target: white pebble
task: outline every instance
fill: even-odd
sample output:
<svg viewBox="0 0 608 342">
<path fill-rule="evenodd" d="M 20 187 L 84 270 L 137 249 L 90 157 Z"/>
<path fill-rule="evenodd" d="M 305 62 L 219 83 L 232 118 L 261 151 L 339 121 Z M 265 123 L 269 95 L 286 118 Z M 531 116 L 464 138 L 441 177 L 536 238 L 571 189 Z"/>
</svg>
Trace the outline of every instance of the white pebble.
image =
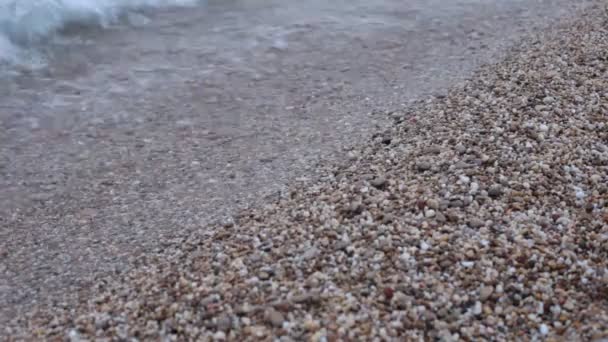
<svg viewBox="0 0 608 342">
<path fill-rule="evenodd" d="M 226 339 L 226 334 L 222 331 L 218 331 L 213 335 L 213 339 L 217 341 L 222 341 Z"/>
<path fill-rule="evenodd" d="M 423 240 L 420 244 L 420 246 L 421 250 L 425 251 L 429 249 L 431 247 L 424 241 Z"/>
<path fill-rule="evenodd" d="M 71 342 L 81 341 L 78 331 L 74 329 L 73 329 L 68 332 L 69 341 Z"/>
<path fill-rule="evenodd" d="M 470 268 L 474 266 L 474 262 L 472 261 L 463 261 L 462 260 L 461 265 L 466 268 Z"/>
<path fill-rule="evenodd" d="M 585 197 L 586 196 L 584 191 L 579 187 L 575 187 L 575 194 L 577 199 L 580 200 L 584 199 Z"/>
<path fill-rule="evenodd" d="M 545 324 L 541 324 L 539 328 L 540 334 L 544 336 L 548 335 L 549 331 L 549 329 L 547 325 Z"/>
<path fill-rule="evenodd" d="M 400 256 L 400 260 L 404 261 L 408 261 L 410 258 L 411 256 L 405 249 Z"/>
<path fill-rule="evenodd" d="M 555 100 L 553 97 L 549 96 L 548 96 L 544 98 L 543 101 L 546 104 L 551 104 L 556 101 Z"/>
<path fill-rule="evenodd" d="M 482 306 L 481 302 L 477 301 L 474 306 L 473 311 L 474 315 L 480 315 L 482 312 Z"/>
<path fill-rule="evenodd" d="M 476 194 L 479 188 L 479 184 L 476 182 L 472 182 L 470 185 L 470 189 L 469 193 L 472 194 Z"/>
</svg>

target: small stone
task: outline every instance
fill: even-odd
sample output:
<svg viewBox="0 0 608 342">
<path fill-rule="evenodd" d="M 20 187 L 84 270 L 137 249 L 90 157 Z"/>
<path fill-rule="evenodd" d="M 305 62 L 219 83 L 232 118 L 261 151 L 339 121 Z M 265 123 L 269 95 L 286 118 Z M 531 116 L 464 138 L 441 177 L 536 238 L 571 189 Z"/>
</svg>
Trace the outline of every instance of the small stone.
<svg viewBox="0 0 608 342">
<path fill-rule="evenodd" d="M 545 324 L 541 324 L 539 328 L 539 330 L 540 334 L 544 336 L 548 335 L 549 331 L 549 329 L 547 325 Z"/>
<path fill-rule="evenodd" d="M 419 161 L 416 165 L 416 169 L 420 172 L 422 172 L 430 170 L 432 168 L 432 164 L 430 162 L 424 161 Z"/>
<path fill-rule="evenodd" d="M 255 325 L 257 326 L 251 326 L 249 329 L 252 335 L 258 338 L 260 338 L 264 337 L 268 333 L 266 328 L 263 326 Z"/>
<path fill-rule="evenodd" d="M 446 213 L 448 221 L 453 222 L 455 222 L 454 223 L 459 221 L 459 216 L 456 212 L 450 211 Z"/>
<path fill-rule="evenodd" d="M 217 325 L 218 330 L 226 332 L 227 331 L 231 329 L 232 325 L 232 319 L 229 315 L 225 314 L 218 318 L 216 325 Z"/>
<path fill-rule="evenodd" d="M 192 126 L 193 124 L 193 122 L 191 120 L 187 119 L 181 119 L 176 121 L 176 126 L 179 128 L 187 128 Z"/>
<path fill-rule="evenodd" d="M 384 297 L 388 300 L 390 301 L 393 297 L 394 293 L 394 290 L 390 287 L 385 287 L 383 293 L 384 291 Z"/>
<path fill-rule="evenodd" d="M 254 308 L 249 304 L 247 303 L 245 303 L 239 306 L 235 309 L 235 313 L 238 315 L 247 315 L 254 311 Z"/>
<path fill-rule="evenodd" d="M 474 259 L 475 257 L 475 252 L 471 249 L 470 249 L 465 252 L 465 256 L 469 259 Z"/>
<path fill-rule="evenodd" d="M 283 314 L 273 308 L 268 308 L 265 312 L 265 318 L 268 323 L 277 328 L 278 328 L 282 327 L 283 323 L 285 320 Z"/>
<path fill-rule="evenodd" d="M 428 250 L 430 247 L 430 245 L 424 241 L 421 241 L 420 245 L 420 249 L 424 251 Z"/>
<path fill-rule="evenodd" d="M 304 322 L 304 327 L 310 332 L 316 332 L 319 328 L 320 327 L 319 322 L 309 319 Z"/>
<path fill-rule="evenodd" d="M 107 314 L 103 313 L 95 316 L 95 327 L 99 330 L 103 330 L 108 328 L 110 324 L 111 317 Z"/>
<path fill-rule="evenodd" d="M 466 151 L 467 150 L 465 146 L 461 144 L 459 144 L 455 146 L 455 150 L 460 154 L 464 154 Z"/>
<path fill-rule="evenodd" d="M 50 193 L 37 193 L 30 195 L 30 198 L 35 201 L 44 202 L 50 200 L 52 197 L 53 199 L 54 194 L 49 192 Z"/>
<path fill-rule="evenodd" d="M 470 184 L 470 188 L 469 193 L 472 194 L 476 194 L 478 192 L 479 188 L 479 184 L 477 182 L 473 182 Z"/>
<path fill-rule="evenodd" d="M 481 314 L 482 312 L 482 306 L 481 302 L 477 301 L 474 305 L 473 310 L 473 314 L 477 316 Z"/>
<path fill-rule="evenodd" d="M 359 202 L 352 202 L 345 210 L 345 214 L 350 217 L 353 217 L 359 214 L 363 211 L 363 207 L 361 203 Z"/>
<path fill-rule="evenodd" d="M 435 210 L 431 209 L 430 209 L 425 212 L 425 217 L 430 218 L 435 217 L 436 213 Z"/>
<path fill-rule="evenodd" d="M 453 200 L 449 202 L 449 207 L 460 208 L 464 206 L 464 202 L 461 200 Z"/>
<path fill-rule="evenodd" d="M 316 257 L 320 254 L 320 250 L 316 247 L 314 246 L 309 249 L 305 251 L 302 255 L 302 259 L 304 260 L 308 260 L 312 259 Z"/>
<path fill-rule="evenodd" d="M 452 266 L 453 264 L 453 262 L 451 260 L 447 259 L 444 260 L 439 263 L 441 264 L 439 264 L 442 269 L 446 269 Z"/>
<path fill-rule="evenodd" d="M 426 201 L 426 204 L 428 208 L 436 210 L 439 208 L 439 202 L 437 200 L 433 199 L 430 199 Z"/>
<path fill-rule="evenodd" d="M 425 149 L 425 153 L 430 154 L 434 154 L 436 155 L 441 153 L 441 148 L 442 147 L 434 145 L 436 146 L 431 146 Z"/>
<path fill-rule="evenodd" d="M 384 188 L 387 182 L 385 178 L 383 177 L 378 177 L 374 179 L 369 183 L 374 187 L 380 189 Z"/>
<path fill-rule="evenodd" d="M 382 221 L 383 224 L 389 224 L 393 222 L 395 218 L 394 215 L 390 214 L 384 214 Z"/>
<path fill-rule="evenodd" d="M 481 220 L 477 218 L 471 218 L 468 223 L 468 225 L 472 228 L 479 228 L 484 226 L 485 225 L 484 221 Z"/>
<path fill-rule="evenodd" d="M 81 341 L 80 335 L 76 329 L 73 329 L 69 331 L 68 336 L 70 342 L 74 342 Z"/>
<path fill-rule="evenodd" d="M 574 311 L 575 307 L 575 304 L 573 300 L 570 299 L 569 298 L 563 306 L 566 310 L 573 311 Z"/>
<path fill-rule="evenodd" d="M 464 268 L 471 268 L 473 267 L 475 263 L 472 261 L 462 261 L 461 264 Z"/>
<path fill-rule="evenodd" d="M 437 222 L 442 223 L 446 222 L 447 221 L 445 215 L 444 216 L 441 212 L 437 212 L 435 217 L 437 221 Z"/>
<path fill-rule="evenodd" d="M 407 309 L 408 305 L 410 301 L 410 298 L 402 292 L 396 292 L 393 297 L 392 300 L 393 305 L 398 309 Z"/>
<path fill-rule="evenodd" d="M 480 293 L 480 299 L 481 301 L 485 301 L 493 294 L 494 290 L 495 289 L 491 286 L 485 286 L 481 288 Z"/>
<path fill-rule="evenodd" d="M 225 332 L 221 331 L 218 331 L 213 335 L 213 339 L 216 341 L 222 341 L 226 340 L 226 336 Z"/>
<path fill-rule="evenodd" d="M 473 201 L 473 200 L 472 196 L 466 196 L 463 198 L 463 202 L 464 206 L 469 206 Z"/>
<path fill-rule="evenodd" d="M 491 197 L 495 198 L 501 196 L 503 193 L 503 189 L 501 185 L 497 184 L 493 184 L 488 190 L 488 195 Z"/>
</svg>

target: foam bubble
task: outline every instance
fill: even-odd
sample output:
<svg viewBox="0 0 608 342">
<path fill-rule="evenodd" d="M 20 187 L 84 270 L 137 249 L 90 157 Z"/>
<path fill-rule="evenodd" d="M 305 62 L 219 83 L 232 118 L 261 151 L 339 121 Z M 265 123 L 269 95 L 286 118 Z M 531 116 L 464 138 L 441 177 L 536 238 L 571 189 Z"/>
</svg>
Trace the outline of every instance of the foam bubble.
<svg viewBox="0 0 608 342">
<path fill-rule="evenodd" d="M 72 24 L 101 25 L 106 26 L 115 22 L 126 12 L 149 7 L 189 6 L 198 4 L 198 0 L 0 0 L 0 61 L 14 62 L 20 55 L 20 49 L 26 46 L 31 46 L 48 37 L 67 25 Z"/>
</svg>

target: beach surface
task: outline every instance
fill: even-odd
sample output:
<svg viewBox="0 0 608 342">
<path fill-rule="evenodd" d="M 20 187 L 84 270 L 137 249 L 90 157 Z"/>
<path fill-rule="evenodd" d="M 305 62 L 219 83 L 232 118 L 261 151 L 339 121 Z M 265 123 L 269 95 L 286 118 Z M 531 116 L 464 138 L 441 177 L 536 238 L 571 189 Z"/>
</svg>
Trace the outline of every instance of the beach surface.
<svg viewBox="0 0 608 342">
<path fill-rule="evenodd" d="M 146 9 L 104 29 L 83 25 L 71 26 L 35 49 L 42 63 L 3 67 L 0 86 L 0 314 L 2 322 L 38 307 L 66 305 L 88 298 L 99 277 L 121 278 L 136 268 L 141 257 L 171 255 L 180 241 L 195 234 L 217 239 L 202 245 L 202 253 L 227 265 L 237 262 L 230 249 L 241 243 L 231 228 L 224 246 L 217 227 L 233 227 L 233 215 L 245 207 L 257 208 L 289 195 L 289 190 L 301 183 L 310 184 L 327 173 L 325 165 L 356 160 L 374 136 L 389 145 L 394 138 L 382 133 L 394 126 L 393 113 L 426 122 L 439 114 L 415 110 L 414 100 L 443 95 L 484 63 L 499 61 L 510 46 L 519 45 L 521 38 L 559 22 L 592 2 L 552 1 L 491 1 L 477 0 L 421 1 L 272 1 L 211 1 L 195 7 Z M 245 224 L 238 231 L 259 243 L 264 253 L 273 252 L 265 240 L 275 235 L 287 239 L 305 238 L 299 234 L 283 236 L 297 225 L 267 212 L 263 217 L 271 221 L 260 233 Z M 317 254 L 334 244 L 308 231 L 308 256 L 323 261 Z M 411 128 L 427 138 L 423 144 L 438 144 L 451 151 L 457 144 L 434 136 L 430 127 L 419 127 L 413 122 Z M 310 198 L 305 202 L 290 202 L 283 214 L 315 202 Z M 465 109 L 454 115 L 455 123 L 469 115 Z M 354 221 L 362 213 L 353 203 Z M 314 227 L 313 217 L 304 215 L 304 221 Z M 360 184 L 373 194 L 374 186 Z M 402 164 L 415 160 L 402 156 Z M 485 181 L 477 180 L 481 192 Z M 423 186 L 422 181 L 407 188 Z"/>
</svg>

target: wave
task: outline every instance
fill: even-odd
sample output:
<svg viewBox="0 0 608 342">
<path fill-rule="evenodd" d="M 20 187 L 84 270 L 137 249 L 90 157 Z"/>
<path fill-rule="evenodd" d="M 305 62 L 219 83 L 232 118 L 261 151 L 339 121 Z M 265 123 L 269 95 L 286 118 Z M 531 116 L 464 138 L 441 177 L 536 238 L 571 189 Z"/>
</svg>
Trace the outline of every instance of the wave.
<svg viewBox="0 0 608 342">
<path fill-rule="evenodd" d="M 105 26 L 110 25 L 120 20 L 121 16 L 127 12 L 144 8 L 156 7 L 190 6 L 198 4 L 200 0 L 0 0 L 0 61 L 14 62 L 23 57 L 25 47 L 29 47 L 50 37 L 55 33 L 69 25 L 76 24 Z"/>
</svg>

